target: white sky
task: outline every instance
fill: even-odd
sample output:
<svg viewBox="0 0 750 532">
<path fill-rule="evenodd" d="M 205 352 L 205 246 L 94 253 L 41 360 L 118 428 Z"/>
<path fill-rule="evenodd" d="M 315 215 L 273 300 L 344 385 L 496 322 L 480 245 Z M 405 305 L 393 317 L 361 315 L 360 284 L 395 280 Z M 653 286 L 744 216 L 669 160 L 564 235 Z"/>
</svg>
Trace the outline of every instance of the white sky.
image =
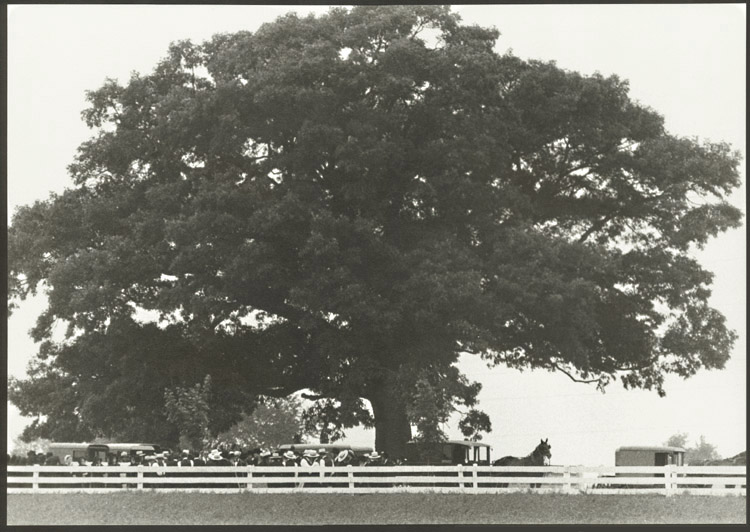
<svg viewBox="0 0 750 532">
<path fill-rule="evenodd" d="M 72 160 L 77 146 L 91 135 L 79 117 L 85 107 L 84 90 L 98 88 L 107 76 L 126 82 L 131 71 L 149 72 L 174 40 L 189 38 L 198 43 L 219 32 L 250 31 L 288 11 L 325 13 L 327 7 L 269 6 L 24 5 L 8 7 L 8 211 L 71 185 L 65 169 Z M 496 49 L 501 52 L 511 49 L 520 57 L 557 61 L 560 67 L 585 73 L 616 74 L 630 81 L 632 97 L 664 114 L 668 130 L 680 135 L 727 141 L 745 153 L 745 86 L 746 10 L 741 4 L 601 5 L 457 6 L 465 22 L 497 27 L 502 32 Z M 712 302 L 740 335 L 731 360 L 723 371 L 703 372 L 690 379 L 667 378 L 667 398 L 659 398 L 654 392 L 628 391 L 614 384 L 604 396 L 586 385 L 573 383 L 561 374 L 486 368 L 482 362 L 465 357 L 460 365 L 469 377 L 483 383 L 479 406 L 490 415 L 495 430 L 483 440 L 493 445 L 493 457 L 528 454 L 542 437 L 551 440 L 554 464 L 612 465 L 618 445 L 660 444 L 675 432 L 688 432 L 692 442 L 702 434 L 727 457 L 746 449 L 746 251 L 744 226 L 712 241 L 697 257 L 716 274 Z M 26 334 L 45 303 L 38 298 L 28 301 L 8 322 L 8 374 L 21 377 L 36 347 Z M 8 404 L 8 446 L 26 423 L 15 408 Z M 348 432 L 351 443 L 373 444 L 374 432 L 356 429 Z M 744 186 L 731 199 L 746 212 Z M 460 436 L 452 426 L 450 437 Z"/>
</svg>

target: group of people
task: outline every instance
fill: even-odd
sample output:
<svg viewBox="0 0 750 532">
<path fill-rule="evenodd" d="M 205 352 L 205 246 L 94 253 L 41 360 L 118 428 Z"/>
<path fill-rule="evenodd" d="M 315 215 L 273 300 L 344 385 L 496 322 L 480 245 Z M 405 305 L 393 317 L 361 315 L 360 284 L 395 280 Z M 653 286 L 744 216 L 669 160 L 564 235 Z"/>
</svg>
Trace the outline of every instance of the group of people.
<svg viewBox="0 0 750 532">
<path fill-rule="evenodd" d="M 8 457 L 9 465 L 66 465 L 76 468 L 71 474 L 75 477 L 80 477 L 80 484 L 57 485 L 52 482 L 44 487 L 101 487 L 95 480 L 99 477 L 122 477 L 126 480 L 120 486 L 125 489 L 141 486 L 148 488 L 248 488 L 247 476 L 268 478 L 254 484 L 258 487 L 275 488 L 305 487 L 322 488 L 333 486 L 342 478 L 348 479 L 349 474 L 343 467 L 348 466 L 378 466 L 401 465 L 399 461 L 392 462 L 385 452 L 356 453 L 352 450 L 298 449 L 289 448 L 272 451 L 260 448 L 241 450 L 240 449 L 215 449 L 194 453 L 186 449 L 174 455 L 168 450 L 147 454 L 143 451 L 124 451 L 102 455 L 82 457 L 64 456 L 62 461 L 52 453 L 29 451 L 26 457 Z M 191 468 L 200 466 L 217 467 L 297 467 L 310 470 L 285 473 L 257 470 L 252 473 L 229 469 L 225 472 L 175 471 L 169 472 L 169 468 Z M 151 471 L 136 470 L 128 471 L 131 466 L 159 467 Z M 211 483 L 204 483 L 189 477 L 213 477 Z M 97 472 L 88 468 L 78 471 L 79 466 L 102 466 Z M 324 473 L 321 467 L 343 468 L 338 472 L 330 471 Z M 215 477 L 227 477 L 226 483 L 214 481 Z M 40 477 L 59 474 L 54 472 L 47 473 L 41 472 Z M 184 478 L 186 483 L 174 482 L 174 478 Z M 373 473 L 369 476 L 382 476 L 388 473 Z M 119 468 L 115 471 L 110 471 L 107 466 Z M 279 480 L 282 476 L 290 480 Z M 127 470 L 119 469 L 127 465 Z M 377 484 L 380 488 L 386 484 Z"/>
<path fill-rule="evenodd" d="M 303 467 L 322 466 L 330 467 L 351 465 L 358 466 L 379 466 L 394 465 L 385 453 L 372 452 L 360 455 L 350 450 L 343 450 L 334 455 L 322 448 L 318 450 L 308 449 L 299 454 L 290 449 L 282 453 L 278 452 L 261 451 L 251 465 L 270 466 L 299 466 Z"/>
<path fill-rule="evenodd" d="M 7 465 L 61 465 L 59 458 L 51 452 L 46 453 L 39 451 L 39 452 L 32 450 L 27 452 L 26 456 L 18 455 L 7 455 Z"/>
<path fill-rule="evenodd" d="M 7 458 L 7 465 L 88 466 L 151 466 L 155 467 L 238 466 L 298 466 L 302 467 L 325 466 L 388 466 L 397 464 L 391 461 L 385 452 L 381 453 L 374 451 L 364 454 L 357 454 L 350 450 L 343 450 L 335 454 L 322 449 L 307 449 L 300 453 L 290 449 L 283 452 L 278 451 L 272 452 L 266 449 L 257 448 L 242 450 L 222 450 L 216 449 L 194 453 L 187 449 L 175 456 L 168 450 L 158 453 L 147 454 L 142 451 L 122 451 L 119 455 L 110 452 L 105 458 L 97 456 L 90 460 L 86 457 L 74 458 L 67 454 L 62 460 L 51 452 L 28 451 L 26 457 L 11 454 Z"/>
</svg>

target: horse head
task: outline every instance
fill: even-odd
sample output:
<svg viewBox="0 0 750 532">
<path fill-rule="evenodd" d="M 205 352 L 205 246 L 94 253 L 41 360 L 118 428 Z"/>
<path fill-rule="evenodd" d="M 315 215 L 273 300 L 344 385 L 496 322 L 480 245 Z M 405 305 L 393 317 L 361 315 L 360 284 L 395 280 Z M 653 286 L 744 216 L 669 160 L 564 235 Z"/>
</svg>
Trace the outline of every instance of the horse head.
<svg viewBox="0 0 750 532">
<path fill-rule="evenodd" d="M 535 459 L 535 462 L 541 462 L 541 465 L 549 465 L 551 460 L 551 447 L 548 442 L 548 437 L 547 439 L 541 440 L 539 445 L 535 449 L 532 453 Z"/>
</svg>

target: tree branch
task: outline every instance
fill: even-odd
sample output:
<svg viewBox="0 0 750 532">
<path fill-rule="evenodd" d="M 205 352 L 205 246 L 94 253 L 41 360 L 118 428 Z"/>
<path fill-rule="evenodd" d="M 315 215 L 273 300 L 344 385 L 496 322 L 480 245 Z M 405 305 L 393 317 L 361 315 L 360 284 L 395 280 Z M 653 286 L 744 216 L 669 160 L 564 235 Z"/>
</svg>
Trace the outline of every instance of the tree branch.
<svg viewBox="0 0 750 532">
<path fill-rule="evenodd" d="M 570 378 L 574 382 L 590 384 L 588 383 L 596 383 L 600 381 L 600 379 L 596 379 L 586 380 L 576 378 L 572 374 L 555 363 L 551 365 L 557 370 L 563 373 Z"/>
<path fill-rule="evenodd" d="M 578 239 L 578 242 L 581 243 L 585 241 L 590 235 L 597 231 L 601 229 L 610 221 L 616 216 L 616 212 L 605 217 L 599 221 L 595 223 Z"/>
</svg>

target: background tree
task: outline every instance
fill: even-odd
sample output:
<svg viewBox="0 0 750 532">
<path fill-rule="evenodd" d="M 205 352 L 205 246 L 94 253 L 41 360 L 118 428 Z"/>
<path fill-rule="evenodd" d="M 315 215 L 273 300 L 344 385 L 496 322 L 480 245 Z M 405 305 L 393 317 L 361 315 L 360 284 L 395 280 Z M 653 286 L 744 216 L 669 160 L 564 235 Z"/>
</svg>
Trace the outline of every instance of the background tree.
<svg viewBox="0 0 750 532">
<path fill-rule="evenodd" d="M 166 389 L 164 393 L 164 406 L 167 419 L 178 427 L 180 437 L 179 442 L 180 448 L 196 450 L 203 449 L 211 435 L 209 429 L 211 416 L 210 407 L 211 376 L 207 374 L 203 382 L 190 387 L 184 387 L 176 386 Z"/>
<path fill-rule="evenodd" d="M 688 450 L 688 433 L 677 433 L 671 436 L 670 436 L 668 440 L 663 444 L 666 446 L 676 447 L 680 447 Z"/>
<path fill-rule="evenodd" d="M 292 442 L 296 434 L 311 436 L 310 432 L 306 430 L 302 419 L 303 409 L 301 401 L 295 398 L 266 398 L 259 403 L 250 414 L 246 414 L 228 430 L 218 435 L 217 441 L 237 445 L 241 447 L 273 449 L 282 444 L 287 444 Z"/>
<path fill-rule="evenodd" d="M 707 442 L 704 435 L 700 435 L 699 439 L 693 447 L 686 452 L 686 463 L 698 463 L 706 461 L 717 460 L 722 459 L 715 445 L 711 444 Z"/>
<path fill-rule="evenodd" d="M 688 433 L 678 433 L 671 436 L 664 444 L 668 446 L 682 447 L 686 450 L 685 457 L 685 462 L 689 464 L 696 465 L 707 462 L 721 459 L 716 446 L 707 442 L 704 435 L 700 435 L 699 440 L 692 446 L 688 446 Z"/>
<path fill-rule="evenodd" d="M 12 449 L 9 454 L 21 457 L 26 457 L 29 451 L 33 451 L 36 453 L 45 453 L 48 451 L 51 440 L 43 438 L 24 439 L 22 434 L 21 436 L 14 438 L 12 444 Z"/>
<path fill-rule="evenodd" d="M 463 436 L 471 441 L 481 441 L 482 437 L 481 432 L 490 432 L 492 428 L 490 417 L 485 413 L 472 408 L 460 421 L 458 426 Z"/>
<path fill-rule="evenodd" d="M 719 232 L 738 225 L 742 214 L 723 199 L 739 184 L 738 157 L 728 145 L 675 137 L 665 131 L 662 117 L 628 98 L 628 83 L 615 76 L 584 76 L 541 61 L 527 61 L 494 52 L 497 30 L 463 25 L 451 9 L 434 5 L 336 8 L 321 17 L 288 15 L 255 31 L 218 35 L 203 44 L 176 42 L 150 75 L 135 74 L 124 86 L 111 79 L 87 96 L 91 105 L 82 115 L 97 134 L 81 146 L 70 170 L 75 186 L 62 194 L 16 211 L 9 232 L 10 304 L 41 288 L 50 301 L 33 334 L 44 347 L 38 376 L 12 385 L 11 398 L 32 414 L 61 408 L 26 397 L 34 389 L 66 381 L 77 390 L 64 396 L 66 418 L 96 429 L 115 418 L 98 415 L 111 388 L 121 390 L 125 426 L 138 427 L 154 408 L 129 385 L 141 368 L 126 376 L 107 365 L 109 359 L 165 368 L 154 379 L 156 397 L 168 386 L 194 384 L 210 371 L 222 393 L 235 394 L 216 423 L 229 427 L 258 394 L 282 397 L 304 388 L 325 404 L 331 427 L 371 419 L 361 414 L 362 400 L 370 402 L 377 448 L 400 458 L 416 424 L 421 434 L 439 438 L 441 418 L 454 405 L 475 402 L 476 388 L 454 366 L 461 352 L 474 354 L 493 364 L 558 371 L 602 389 L 617 378 L 627 388 L 663 389 L 664 374 L 690 376 L 701 368 L 722 368 L 735 339 L 721 314 L 708 305 L 711 277 L 688 253 Z M 137 353 L 121 343 L 120 331 L 145 331 L 150 343 Z M 159 313 L 159 324 L 140 324 L 134 318 L 141 308 Z M 51 342 L 51 325 L 60 322 L 70 326 L 64 342 Z M 165 367 L 155 360 L 172 350 L 178 360 Z"/>
<path fill-rule="evenodd" d="M 113 321 L 105 331 L 81 336 L 71 341 L 55 342 L 43 339 L 38 356 L 30 363 L 27 380 L 9 379 L 9 398 L 19 409 L 22 415 L 38 417 L 23 432 L 22 437 L 27 440 L 40 436 L 57 441 L 89 441 L 98 437 L 118 441 L 147 441 L 173 447 L 179 444 L 179 427 L 167 419 L 164 403 L 164 390 L 177 386 L 188 387 L 201 384 L 206 375 L 216 371 L 209 399 L 211 412 L 209 431 L 214 434 L 227 429 L 241 409 L 251 409 L 255 399 L 243 389 L 232 384 L 233 377 L 223 356 L 196 352 L 196 346 L 182 337 L 179 328 L 161 328 L 154 324 L 143 324 L 130 319 Z M 209 342 L 202 349 L 212 350 Z"/>
</svg>

